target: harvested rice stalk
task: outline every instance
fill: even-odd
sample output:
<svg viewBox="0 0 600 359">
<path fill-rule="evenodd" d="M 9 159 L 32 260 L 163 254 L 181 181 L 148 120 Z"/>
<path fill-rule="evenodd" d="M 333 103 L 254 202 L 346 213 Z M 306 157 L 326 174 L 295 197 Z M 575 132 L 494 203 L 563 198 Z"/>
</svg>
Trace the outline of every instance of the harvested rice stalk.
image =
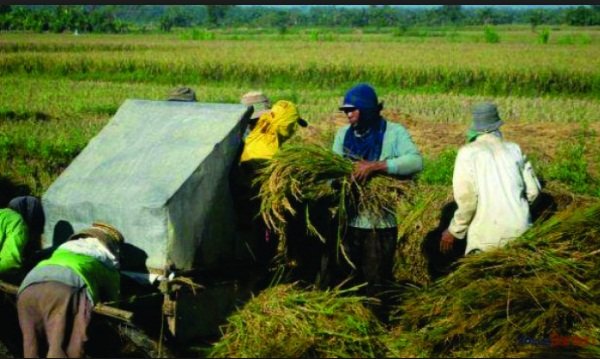
<svg viewBox="0 0 600 359">
<path fill-rule="evenodd" d="M 384 353 L 384 346 L 378 339 L 384 332 L 383 328 L 365 304 L 373 304 L 373 300 L 365 297 L 354 295 L 358 287 L 342 290 L 336 289 L 324 291 L 299 289 L 295 283 L 271 287 L 252 299 L 241 309 L 228 318 L 228 323 L 221 329 L 224 333 L 220 341 L 216 343 L 210 352 L 208 357 L 244 357 L 248 358 L 263 357 L 381 357 Z"/>
<path fill-rule="evenodd" d="M 358 210 L 380 216 L 386 211 L 394 212 L 401 195 L 409 186 L 409 182 L 388 176 L 380 175 L 375 176 L 365 183 L 358 183 L 351 178 L 353 162 L 336 154 L 329 149 L 318 145 L 287 144 L 282 147 L 262 170 L 255 181 L 255 185 L 260 185 L 261 214 L 267 226 L 280 237 L 280 248 L 286 248 L 286 228 L 289 218 L 297 215 L 304 216 L 308 232 L 324 241 L 329 240 L 316 227 L 311 225 L 310 205 L 321 201 L 329 206 L 330 224 L 337 216 L 338 230 L 338 245 L 349 213 Z M 337 183 L 337 188 L 333 188 L 333 182 Z"/>
<path fill-rule="evenodd" d="M 406 193 L 405 200 L 400 202 L 397 209 L 398 235 L 399 240 L 396 252 L 396 257 L 394 269 L 394 278 L 400 282 L 410 282 L 420 285 L 426 285 L 432 282 L 430 256 L 425 249 L 426 243 L 430 242 L 434 243 L 448 225 L 453 212 L 456 207 L 453 201 L 451 188 L 446 186 L 439 186 L 417 185 Z"/>
<path fill-rule="evenodd" d="M 380 337 L 380 339 L 385 346 L 387 352 L 385 357 L 390 358 L 430 358 L 432 355 L 429 346 L 423 342 L 423 338 L 417 333 L 403 331 L 398 326 L 390 330 Z"/>
<path fill-rule="evenodd" d="M 520 337 L 547 338 L 554 333 L 564 336 L 573 334 L 577 328 L 597 328 L 600 321 L 600 226 L 600 203 L 596 202 L 584 209 L 570 207 L 547 220 L 536 224 L 519 238 L 500 248 L 461 259 L 458 269 L 442 280 L 425 289 L 406 290 L 403 294 L 405 300 L 395 310 L 394 318 L 402 329 L 419 333 L 431 352 L 441 356 L 502 356 L 523 351 Z"/>
<path fill-rule="evenodd" d="M 421 286 L 429 284 L 435 279 L 434 274 L 445 271 L 453 260 L 447 256 L 441 256 L 433 247 L 439 246 L 439 239 L 442 233 L 448 226 L 455 210 L 457 205 L 453 202 L 452 186 L 427 185 L 420 183 L 404 192 L 403 201 L 398 201 L 397 218 L 399 235 L 394 272 L 395 279 L 400 282 L 410 282 Z M 576 195 L 571 193 L 558 183 L 548 181 L 531 209 L 533 220 L 543 220 L 562 210 L 571 206 L 582 206 L 598 200 L 591 197 Z M 457 242 L 455 257 L 462 255 L 461 250 L 464 250 L 464 243 Z"/>
</svg>

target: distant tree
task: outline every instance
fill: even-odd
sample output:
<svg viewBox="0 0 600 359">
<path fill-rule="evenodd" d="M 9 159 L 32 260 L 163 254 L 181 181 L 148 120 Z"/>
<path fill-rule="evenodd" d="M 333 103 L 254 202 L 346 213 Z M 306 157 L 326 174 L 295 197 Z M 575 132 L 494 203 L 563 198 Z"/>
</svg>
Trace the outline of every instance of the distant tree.
<svg viewBox="0 0 600 359">
<path fill-rule="evenodd" d="M 162 31 L 169 32 L 173 26 L 184 27 L 191 26 L 193 19 L 192 13 L 188 12 L 185 8 L 177 6 L 170 7 L 164 12 L 159 21 L 160 27 Z"/>
<path fill-rule="evenodd" d="M 117 8 L 111 5 L 109 6 L 104 6 L 96 8 L 88 13 L 87 31 L 113 33 L 119 33 L 128 31 L 128 24 L 117 18 Z"/>
<path fill-rule="evenodd" d="M 207 14 L 207 19 L 210 26 L 218 27 L 223 21 L 229 10 L 236 5 L 205 5 Z"/>
<path fill-rule="evenodd" d="M 1 6 L 0 4 L 0 15 L 3 15 L 11 12 L 11 5 L 6 5 L 2 4 Z"/>
<path fill-rule="evenodd" d="M 583 6 L 579 6 L 573 9 L 568 9 L 566 13 L 566 21 L 569 25 L 580 26 L 585 26 L 594 25 L 598 23 L 596 20 L 596 15 L 591 7 Z"/>
<path fill-rule="evenodd" d="M 443 24 L 449 24 L 447 23 L 455 24 L 459 24 L 463 20 L 464 16 L 461 5 L 442 5 L 437 9 L 437 13 L 439 20 Z"/>
<path fill-rule="evenodd" d="M 485 8 L 478 9 L 476 10 L 477 18 L 479 23 L 484 25 L 491 24 L 493 19 L 493 11 L 491 7 L 483 7 Z"/>
<path fill-rule="evenodd" d="M 172 28 L 174 25 L 174 19 L 168 14 L 165 13 L 160 17 L 159 22 L 159 26 L 161 31 L 166 32 L 170 32 Z"/>
<path fill-rule="evenodd" d="M 376 5 L 370 5 L 367 13 L 368 19 L 368 25 L 374 26 L 378 29 L 383 27 L 390 26 L 394 25 L 396 21 L 396 14 L 395 10 L 388 5 L 384 5 L 380 6 Z"/>
<path fill-rule="evenodd" d="M 545 18 L 545 14 L 543 9 L 535 9 L 530 12 L 529 17 L 528 19 L 531 26 L 531 30 L 535 32 L 537 26 L 543 23 Z"/>
</svg>

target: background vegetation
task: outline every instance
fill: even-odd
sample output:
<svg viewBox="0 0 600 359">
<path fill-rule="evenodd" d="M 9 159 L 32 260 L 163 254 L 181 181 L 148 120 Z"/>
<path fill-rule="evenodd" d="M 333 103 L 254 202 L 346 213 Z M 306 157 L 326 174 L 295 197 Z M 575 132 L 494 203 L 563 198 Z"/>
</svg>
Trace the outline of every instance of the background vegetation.
<svg viewBox="0 0 600 359">
<path fill-rule="evenodd" d="M 541 8 L 523 6 L 519 7 L 468 7 L 457 5 L 445 5 L 437 7 L 395 6 L 386 5 L 356 6 L 327 6 L 291 7 L 216 5 L 87 5 L 83 6 L 47 5 L 20 6 L 2 5 L 0 9 L 0 29 L 61 32 L 66 31 L 92 32 L 169 31 L 175 27 L 246 27 L 275 29 L 282 34 L 295 27 L 336 27 L 359 28 L 392 28 L 399 35 L 415 31 L 410 27 L 433 26 L 457 26 L 515 24 L 529 24 L 533 30 L 539 25 L 557 25 L 562 24 L 578 26 L 600 25 L 600 6 L 545 7 Z"/>
<path fill-rule="evenodd" d="M 345 90 L 361 80 L 374 84 L 385 105 L 385 116 L 407 125 L 432 167 L 426 168 L 423 177 L 432 183 L 449 184 L 454 149 L 464 142 L 463 131 L 470 118 L 470 106 L 480 100 L 494 100 L 500 107 L 509 138 L 518 141 L 535 160 L 540 172 L 549 179 L 564 182 L 581 193 L 596 194 L 600 152 L 597 143 L 600 84 L 599 28 L 560 26 L 554 28 L 548 42 L 541 42 L 527 25 L 494 26 L 500 42 L 486 42 L 486 27 L 426 28 L 399 36 L 386 30 L 375 33 L 314 28 L 283 35 L 257 32 L 249 29 L 179 29 L 167 34 L 37 34 L 14 32 L 5 33 L 0 41 L 0 147 L 0 173 L 25 191 L 40 195 L 110 118 L 126 98 L 163 99 L 173 86 L 186 85 L 195 88 L 199 101 L 236 103 L 246 90 L 261 89 L 274 99 L 289 99 L 299 104 L 303 114 L 314 125 L 299 134 L 304 141 L 316 136 L 330 141 L 335 128 L 346 121 L 336 108 Z M 585 38 L 590 41 L 578 43 L 558 41 L 563 38 Z M 193 31 L 214 34 L 206 38 L 195 36 Z M 422 36 L 426 33 L 444 33 L 444 36 Z"/>
</svg>

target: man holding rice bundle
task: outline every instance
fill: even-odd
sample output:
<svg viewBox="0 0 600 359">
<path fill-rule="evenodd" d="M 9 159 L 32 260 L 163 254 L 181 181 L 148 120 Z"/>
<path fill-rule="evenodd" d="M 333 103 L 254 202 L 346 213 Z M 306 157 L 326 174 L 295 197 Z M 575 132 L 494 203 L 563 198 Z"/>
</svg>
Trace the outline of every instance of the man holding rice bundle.
<svg viewBox="0 0 600 359">
<path fill-rule="evenodd" d="M 355 180 L 365 181 L 374 174 L 379 173 L 402 176 L 410 176 L 422 170 L 423 163 L 422 157 L 407 130 L 400 124 L 387 121 L 380 115 L 383 105 L 379 102 L 374 89 L 369 84 L 359 84 L 348 91 L 344 98 L 343 104 L 339 109 L 347 115 L 349 123 L 337 131 L 332 148 L 333 152 L 355 161 L 353 176 Z M 367 282 L 366 295 L 372 295 L 383 289 L 384 282 L 393 280 L 393 262 L 397 239 L 397 225 L 395 215 L 392 211 L 386 209 L 384 217 L 378 217 L 368 213 L 357 213 L 349 218 L 349 227 L 343 245 L 355 268 L 342 270 L 342 275 L 352 274 L 357 282 Z"/>
<path fill-rule="evenodd" d="M 495 104 L 484 102 L 473 107 L 473 123 L 467 134 L 467 144 L 460 148 L 456 158 L 453 176 L 453 184 L 454 198 L 458 206 L 447 230 L 442 233 L 440 248 L 443 253 L 448 253 L 452 248 L 456 239 L 467 239 L 466 254 L 487 250 L 502 245 L 510 240 L 518 237 L 531 226 L 531 221 L 529 205 L 538 197 L 541 187 L 530 163 L 517 144 L 504 140 L 499 129 L 503 122 L 500 118 Z"/>
</svg>

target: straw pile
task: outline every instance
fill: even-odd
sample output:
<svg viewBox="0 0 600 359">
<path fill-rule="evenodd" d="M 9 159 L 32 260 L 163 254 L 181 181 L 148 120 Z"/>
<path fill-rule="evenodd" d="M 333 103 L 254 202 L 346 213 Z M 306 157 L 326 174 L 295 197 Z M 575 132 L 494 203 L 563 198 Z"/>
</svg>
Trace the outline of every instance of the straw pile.
<svg viewBox="0 0 600 359">
<path fill-rule="evenodd" d="M 357 287 L 341 291 L 337 289 L 325 291 L 299 289 L 294 283 L 271 287 L 252 299 L 241 309 L 228 318 L 228 322 L 224 327 L 224 334 L 220 341 L 210 350 L 209 357 L 280 357 L 381 357 L 384 353 L 383 346 L 378 339 L 383 333 L 384 329 L 365 305 L 371 303 L 368 298 L 354 295 Z"/>
<path fill-rule="evenodd" d="M 283 146 L 261 171 L 255 183 L 260 185 L 261 214 L 267 226 L 277 234 L 280 240 L 280 248 L 286 249 L 286 230 L 288 222 L 294 217 L 301 217 L 306 224 L 307 232 L 317 237 L 324 243 L 334 238 L 328 238 L 312 223 L 311 204 L 320 203 L 328 208 L 328 217 L 320 228 L 326 228 L 336 224 L 338 245 L 345 227 L 349 213 L 364 211 L 378 217 L 385 211 L 394 212 L 403 192 L 409 187 L 409 182 L 388 176 L 380 175 L 374 176 L 365 183 L 360 183 L 352 179 L 353 162 L 338 155 L 326 148 L 318 145 L 290 144 Z"/>
<path fill-rule="evenodd" d="M 415 186 L 407 189 L 402 200 L 397 202 L 398 242 L 394 272 L 395 279 L 400 283 L 408 282 L 421 286 L 428 285 L 439 276 L 450 270 L 452 265 L 464 252 L 465 243 L 458 241 L 452 254 L 442 256 L 437 249 L 442 232 L 448 227 L 457 205 L 453 200 L 452 186 L 428 185 L 419 183 Z M 558 212 L 570 207 L 575 208 L 591 204 L 598 199 L 591 197 L 573 194 L 558 183 L 548 182 L 531 209 L 532 219 L 536 221 L 543 221 Z"/>
<path fill-rule="evenodd" d="M 404 300 L 395 310 L 394 317 L 402 332 L 417 332 L 421 339 L 411 342 L 420 344 L 419 352 L 444 356 L 520 356 L 538 352 L 541 347 L 524 344 L 523 338 L 584 338 L 589 343 L 567 348 L 571 350 L 584 350 L 590 353 L 598 352 L 600 320 L 600 229 L 600 203 L 596 202 L 584 209 L 571 207 L 556 214 L 546 221 L 537 224 L 519 238 L 502 248 L 463 258 L 459 267 L 447 277 L 426 288 L 407 290 L 403 293 Z M 407 340 L 400 335 L 397 340 Z"/>
<path fill-rule="evenodd" d="M 422 286 L 430 283 L 433 279 L 430 264 L 430 258 L 433 254 L 426 248 L 435 246 L 443 230 L 446 229 L 456 207 L 452 197 L 452 188 L 447 186 L 434 186 L 418 185 L 406 192 L 405 200 L 398 203 L 397 211 L 398 233 L 398 242 L 394 270 L 394 277 L 399 282 L 408 282 Z"/>
</svg>

